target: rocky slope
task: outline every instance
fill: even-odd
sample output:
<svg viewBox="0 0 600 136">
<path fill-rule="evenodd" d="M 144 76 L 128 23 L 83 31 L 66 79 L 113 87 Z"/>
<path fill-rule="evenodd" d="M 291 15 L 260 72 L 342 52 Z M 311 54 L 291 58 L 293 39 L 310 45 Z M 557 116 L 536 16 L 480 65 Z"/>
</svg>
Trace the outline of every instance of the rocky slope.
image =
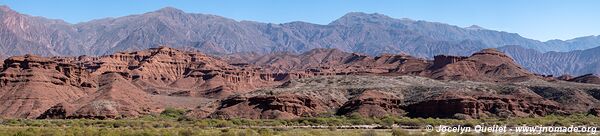
<svg viewBox="0 0 600 136">
<path fill-rule="evenodd" d="M 340 74 L 361 73 L 369 73 L 373 74 L 388 73 L 399 73 L 403 74 L 423 72 L 431 63 L 425 59 L 418 58 L 402 54 L 397 55 L 389 54 L 384 54 L 374 57 L 359 53 L 350 53 L 335 49 L 329 49 L 317 48 L 301 54 L 289 53 L 274 53 L 262 55 L 244 53 L 228 55 L 226 58 L 229 62 L 255 65 L 271 71 L 285 72 L 302 71 L 309 71 L 323 73 L 336 73 Z"/>
<path fill-rule="evenodd" d="M 600 47 L 597 47 L 585 50 L 581 50 L 566 52 L 550 52 L 542 53 L 534 50 L 528 49 L 523 48 L 518 46 L 507 46 L 498 48 L 512 57 L 520 64 L 531 71 L 536 73 L 559 76 L 563 74 L 568 74 L 577 76 L 582 75 L 593 73 L 594 74 L 600 74 L 600 60 L 597 58 L 600 58 Z"/>
<path fill-rule="evenodd" d="M 214 57 L 195 51 L 188 51 L 161 46 L 140 51 L 124 52 L 96 57 L 87 56 L 71 57 L 44 57 L 29 55 L 8 57 L 3 63 L 0 75 L 0 116 L 4 118 L 96 118 L 100 119 L 115 118 L 130 118 L 159 113 L 167 107 L 173 107 L 191 110 L 188 115 L 199 118 L 275 118 L 288 119 L 306 116 L 321 116 L 327 114 L 345 115 L 358 114 L 365 116 L 380 116 L 391 115 L 417 117 L 434 117 L 449 118 L 465 115 L 472 118 L 491 116 L 507 117 L 514 116 L 542 116 L 550 114 L 568 114 L 582 112 L 598 106 L 598 92 L 597 77 L 589 76 L 565 79 L 573 83 L 530 73 L 522 68 L 506 55 L 496 49 L 486 49 L 469 56 L 436 56 L 433 61 L 404 55 L 385 54 L 375 57 L 332 49 L 314 49 L 303 54 L 284 53 L 250 57 L 242 62 L 243 55 L 232 56 L 226 59 Z"/>
<path fill-rule="evenodd" d="M 575 77 L 571 79 L 566 80 L 569 81 L 583 83 L 600 84 L 600 77 L 597 76 L 592 74 L 585 74 L 587 75 L 578 76 L 580 77 Z"/>
<path fill-rule="evenodd" d="M 593 48 L 598 47 L 598 46 L 600 42 L 600 35 L 596 35 L 598 36 L 590 36 L 580 37 L 568 40 L 562 41 L 564 40 L 554 40 L 546 41 L 545 44 L 553 47 L 558 49 L 555 51 L 563 51 L 561 52 L 580 50 L 584 50 Z"/>
<path fill-rule="evenodd" d="M 434 62 L 433 71 L 431 77 L 435 79 L 473 80 L 488 81 L 492 81 L 497 82 L 518 80 L 520 78 L 528 78 L 533 77 L 533 74 L 520 66 L 511 58 L 503 53 L 495 49 L 486 49 L 471 55 L 473 56 L 467 57 L 441 56 L 436 56 Z"/>
<path fill-rule="evenodd" d="M 275 77 L 280 75 L 258 73 L 254 68 L 233 66 L 219 59 L 196 52 L 188 52 L 176 50 L 171 48 L 162 47 L 143 51 L 120 53 L 98 57 L 56 57 L 48 58 L 29 55 L 11 57 L 4 61 L 3 69 L 0 75 L 0 88 L 2 96 L 1 115 L 7 117 L 35 118 L 41 115 L 45 117 L 92 118 L 104 118 L 133 117 L 145 114 L 155 113 L 168 106 L 178 107 L 185 104 L 174 104 L 160 100 L 183 99 L 178 101 L 200 102 L 193 97 L 203 97 L 207 99 L 220 98 L 236 93 L 240 93 L 278 82 Z M 52 115 L 58 111 L 64 111 L 62 115 Z M 182 108 L 191 108 L 190 104 Z"/>
<path fill-rule="evenodd" d="M 276 88 L 262 90 L 228 98 L 217 102 L 219 106 L 202 107 L 194 111 L 192 115 L 204 115 L 198 117 L 221 118 L 248 118 L 259 119 L 308 117 L 321 116 L 358 114 L 364 116 L 370 116 L 381 117 L 387 115 L 418 117 L 456 118 L 454 117 L 469 118 L 494 117 L 516 117 L 539 116 L 554 114 L 561 114 L 584 113 L 600 105 L 597 95 L 599 86 L 590 84 L 582 84 L 562 81 L 554 82 L 539 80 L 531 80 L 523 82 L 507 83 L 474 82 L 468 81 L 443 81 L 411 76 L 325 76 L 293 80 Z"/>
<path fill-rule="evenodd" d="M 367 55 L 356 53 L 349 53 L 334 49 L 314 49 L 303 54 L 283 53 L 276 53 L 263 55 L 249 54 L 244 53 L 230 55 L 226 59 L 231 62 L 257 65 L 273 71 L 281 71 L 285 72 L 290 71 L 307 69 L 314 72 L 319 72 L 345 74 L 360 74 L 411 75 L 415 75 L 444 80 L 458 80 L 491 81 L 496 82 L 535 78 L 535 74 L 529 72 L 516 63 L 511 57 L 495 49 L 485 49 L 475 53 L 470 56 L 455 56 L 441 55 L 435 56 L 433 60 L 428 60 L 414 57 L 402 54 L 398 55 L 386 54 L 374 57 Z"/>
<path fill-rule="evenodd" d="M 63 102 L 71 102 L 93 91 L 95 87 L 86 85 L 96 82 L 87 78 L 91 76 L 85 72 L 78 71 L 75 65 L 60 63 L 50 59 L 36 56 L 27 55 L 23 56 L 12 57 L 4 61 L 2 73 L 0 73 L 0 102 L 2 103 L 0 107 L 0 115 L 7 117 L 13 117 L 34 118 L 55 104 Z"/>
<path fill-rule="evenodd" d="M 66 54 L 57 50 L 64 48 L 71 47 L 71 49 L 76 49 L 76 45 L 68 40 L 73 37 L 72 33 L 76 31 L 70 24 L 60 20 L 53 20 L 21 14 L 12 10 L 6 6 L 0 6 L 0 37 L 3 37 L 0 41 L 0 54 L 4 54 L 8 56 L 15 55 L 33 54 L 46 55 L 55 55 Z"/>
</svg>

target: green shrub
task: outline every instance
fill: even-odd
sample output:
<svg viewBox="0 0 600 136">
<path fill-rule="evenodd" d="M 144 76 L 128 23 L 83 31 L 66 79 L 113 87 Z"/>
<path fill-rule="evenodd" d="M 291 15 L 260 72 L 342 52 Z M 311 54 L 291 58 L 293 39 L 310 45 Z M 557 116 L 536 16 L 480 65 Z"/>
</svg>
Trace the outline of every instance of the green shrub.
<svg viewBox="0 0 600 136">
<path fill-rule="evenodd" d="M 215 127 L 221 128 L 232 127 L 234 126 L 233 123 L 230 122 L 225 120 L 221 120 L 217 122 Z"/>
<path fill-rule="evenodd" d="M 179 131 L 179 135 L 182 136 L 190 136 L 197 135 L 192 130 L 188 128 L 189 129 L 183 129 Z"/>
<path fill-rule="evenodd" d="M 392 127 L 395 123 L 395 119 L 392 117 L 386 116 L 385 118 L 380 121 L 382 121 L 381 124 L 382 125 L 385 127 L 389 127 L 388 128 Z"/>
<path fill-rule="evenodd" d="M 272 136 L 273 134 L 273 130 L 269 129 L 261 128 L 263 129 L 259 129 L 258 131 L 259 135 L 264 136 Z"/>
<path fill-rule="evenodd" d="M 251 129 L 243 129 L 245 130 L 241 130 L 237 133 L 238 135 L 239 136 L 254 136 L 259 134 L 257 133 Z"/>
<path fill-rule="evenodd" d="M 186 111 L 182 109 L 178 109 L 169 107 L 168 108 L 164 108 L 166 109 L 159 114 L 163 117 L 164 117 L 172 119 L 176 119 L 184 116 L 186 112 Z"/>
<path fill-rule="evenodd" d="M 409 136 L 410 134 L 409 132 L 401 129 L 392 129 L 392 136 Z"/>
</svg>

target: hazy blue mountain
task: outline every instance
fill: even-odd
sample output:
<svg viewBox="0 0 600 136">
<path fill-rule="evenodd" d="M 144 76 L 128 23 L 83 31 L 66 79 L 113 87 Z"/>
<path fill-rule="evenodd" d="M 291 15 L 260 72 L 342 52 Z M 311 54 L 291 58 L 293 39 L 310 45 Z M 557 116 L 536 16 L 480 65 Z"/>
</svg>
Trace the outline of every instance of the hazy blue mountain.
<svg viewBox="0 0 600 136">
<path fill-rule="evenodd" d="M 327 25 L 321 25 L 302 22 L 293 22 L 281 24 L 275 24 L 245 21 L 238 21 L 213 15 L 186 13 L 180 10 L 168 7 L 153 12 L 116 18 L 108 18 L 75 24 L 69 24 L 59 20 L 52 20 L 20 14 L 3 5 L 1 12 L 0 34 L 4 37 L 0 44 L 4 54 L 11 55 L 30 53 L 46 55 L 98 55 L 127 50 L 136 50 L 165 45 L 182 48 L 193 48 L 213 54 L 222 54 L 240 52 L 266 52 L 283 51 L 300 53 L 315 48 L 335 48 L 351 52 L 361 52 L 374 55 L 384 53 L 394 53 L 403 52 L 422 57 L 431 57 L 437 54 L 467 55 L 482 48 L 497 47 L 508 45 L 518 45 L 543 52 L 550 51 L 565 51 L 597 47 L 598 37 L 586 37 L 565 41 L 554 41 L 542 42 L 521 37 L 517 34 L 490 30 L 475 26 L 464 28 L 441 23 L 418 21 L 407 19 L 396 19 L 380 14 L 369 14 L 357 12 L 349 13 Z"/>
<path fill-rule="evenodd" d="M 8 56 L 12 55 L 32 53 L 32 54 L 55 55 L 59 55 L 65 52 L 56 52 L 66 46 L 72 45 L 65 39 L 70 39 L 71 34 L 75 29 L 70 25 L 60 20 L 51 20 L 40 17 L 36 17 L 20 14 L 5 6 L 0 6 L 0 53 Z"/>
<path fill-rule="evenodd" d="M 549 52 L 543 53 L 532 49 L 528 49 L 518 46 L 506 46 L 498 48 L 508 54 L 512 57 L 519 63 L 531 71 L 542 74 L 547 74 L 552 75 L 559 76 L 563 74 L 578 75 L 582 75 L 591 73 L 600 74 L 600 47 L 590 48 L 592 49 L 569 51 L 571 52 Z"/>
<path fill-rule="evenodd" d="M 545 42 L 546 45 L 554 51 L 561 51 L 565 52 L 566 51 L 581 50 L 588 49 L 600 46 L 600 36 L 587 36 L 585 37 L 581 37 L 569 40 L 564 40 L 566 41 L 560 40 L 552 40 Z"/>
</svg>

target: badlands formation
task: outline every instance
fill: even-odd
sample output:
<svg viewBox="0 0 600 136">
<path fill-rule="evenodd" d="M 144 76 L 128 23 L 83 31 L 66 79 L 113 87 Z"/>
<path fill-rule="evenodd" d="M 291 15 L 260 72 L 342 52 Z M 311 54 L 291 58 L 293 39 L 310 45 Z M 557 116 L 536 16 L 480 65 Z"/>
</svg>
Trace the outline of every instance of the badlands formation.
<svg viewBox="0 0 600 136">
<path fill-rule="evenodd" d="M 384 54 L 376 57 L 355 53 L 349 53 L 334 49 L 314 49 L 302 54 L 284 53 L 265 54 L 241 53 L 217 57 L 206 55 L 196 51 L 185 51 L 167 47 L 159 47 L 135 52 L 123 52 L 96 57 L 89 56 L 69 57 L 44 57 L 29 55 L 8 57 L 1 63 L 0 84 L 0 116 L 4 118 L 95 118 L 99 119 L 116 118 L 132 118 L 150 114 L 156 114 L 169 107 L 188 110 L 187 115 L 197 118 L 215 118 L 286 119 L 305 117 L 358 114 L 364 116 L 382 117 L 387 115 L 417 117 L 462 118 L 537 116 L 553 114 L 598 113 L 600 106 L 600 79 L 595 75 L 553 77 L 531 73 L 513 61 L 511 57 L 495 49 L 485 49 L 470 56 L 435 56 L 433 61 L 400 54 Z"/>
</svg>

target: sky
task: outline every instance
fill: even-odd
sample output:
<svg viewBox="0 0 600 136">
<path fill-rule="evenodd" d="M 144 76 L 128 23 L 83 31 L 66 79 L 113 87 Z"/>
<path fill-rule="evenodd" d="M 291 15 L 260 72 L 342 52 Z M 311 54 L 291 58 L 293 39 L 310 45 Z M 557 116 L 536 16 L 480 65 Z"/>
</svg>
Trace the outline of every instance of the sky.
<svg viewBox="0 0 600 136">
<path fill-rule="evenodd" d="M 477 25 L 489 29 L 517 33 L 528 38 L 544 41 L 554 39 L 560 39 L 565 40 L 583 36 L 600 35 L 600 0 L 594 0 L 192 0 L 98 0 L 94 1 L 86 0 L 0 0 L 0 5 L 6 5 L 21 13 L 55 19 L 61 19 L 71 23 L 76 23 L 108 17 L 117 17 L 154 11 L 167 6 L 177 8 L 189 13 L 198 13 L 218 15 L 240 21 L 245 20 L 269 23 L 284 23 L 294 21 L 301 21 L 319 24 L 327 24 L 349 12 L 381 13 L 394 18 L 406 18 L 445 23 L 462 27 Z"/>
</svg>

